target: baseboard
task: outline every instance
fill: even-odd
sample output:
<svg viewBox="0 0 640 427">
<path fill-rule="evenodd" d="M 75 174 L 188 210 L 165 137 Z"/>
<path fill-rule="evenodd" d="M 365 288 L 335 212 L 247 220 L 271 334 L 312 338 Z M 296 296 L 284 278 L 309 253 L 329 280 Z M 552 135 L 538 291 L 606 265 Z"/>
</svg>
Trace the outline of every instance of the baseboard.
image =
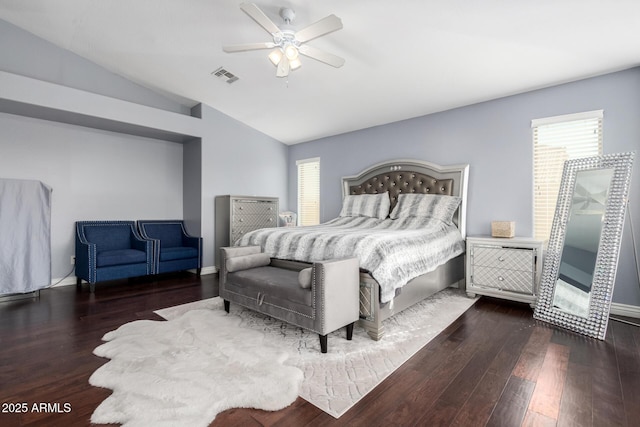
<svg viewBox="0 0 640 427">
<path fill-rule="evenodd" d="M 71 276 L 60 279 L 60 278 L 52 280 L 52 286 L 50 287 L 60 287 L 64 286 L 75 285 L 76 283 L 76 276 Z"/>
<path fill-rule="evenodd" d="M 210 267 L 206 267 L 202 268 L 201 274 L 214 274 L 218 273 L 218 270 L 216 266 L 208 266 Z"/>
<path fill-rule="evenodd" d="M 76 284 L 76 276 L 70 276 L 63 279 L 53 279 L 52 282 L 53 285 L 50 287 L 56 287 L 67 286 Z M 201 275 L 215 274 L 219 270 L 214 266 L 210 266 L 208 267 L 203 267 L 201 270 Z M 193 269 L 191 270 L 187 270 L 195 274 L 197 270 Z"/>
<path fill-rule="evenodd" d="M 202 267 L 201 270 L 201 275 L 215 274 L 218 271 L 216 267 L 214 266 L 210 266 L 206 267 Z M 187 270 L 195 274 L 197 271 L 194 269 L 190 269 L 192 270 Z"/>
<path fill-rule="evenodd" d="M 611 303 L 610 314 L 614 315 L 630 317 L 636 318 L 640 318 L 640 306 L 636 306 L 617 303 Z"/>
<path fill-rule="evenodd" d="M 30 292 L 17 294 L 11 294 L 1 295 L 0 298 L 0 303 L 5 302 L 20 300 L 27 299 L 35 299 L 39 298 L 40 294 L 40 290 Z"/>
</svg>

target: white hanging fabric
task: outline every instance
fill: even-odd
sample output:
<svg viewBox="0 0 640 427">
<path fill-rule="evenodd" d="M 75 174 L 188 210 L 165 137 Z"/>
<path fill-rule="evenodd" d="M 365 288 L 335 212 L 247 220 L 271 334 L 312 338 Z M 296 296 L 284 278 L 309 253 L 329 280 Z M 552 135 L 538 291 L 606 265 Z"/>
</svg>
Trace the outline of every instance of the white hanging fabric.
<svg viewBox="0 0 640 427">
<path fill-rule="evenodd" d="M 51 195 L 52 189 L 42 182 L 34 180 L 6 179 L 0 179 L 0 295 L 27 293 L 50 286 L 51 282 L 51 240 L 50 236 L 51 222 Z"/>
</svg>

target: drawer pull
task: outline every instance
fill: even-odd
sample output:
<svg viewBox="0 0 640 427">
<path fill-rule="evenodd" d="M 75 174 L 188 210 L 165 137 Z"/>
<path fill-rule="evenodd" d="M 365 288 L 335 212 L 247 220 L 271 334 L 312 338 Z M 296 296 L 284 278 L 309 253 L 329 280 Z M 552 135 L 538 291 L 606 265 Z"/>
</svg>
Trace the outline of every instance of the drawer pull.
<svg viewBox="0 0 640 427">
<path fill-rule="evenodd" d="M 241 218 L 240 217 L 239 222 L 243 222 L 243 219 Z"/>
<path fill-rule="evenodd" d="M 505 280 L 504 277 L 500 276 L 498 276 L 498 280 L 500 281 L 504 281 Z"/>
<path fill-rule="evenodd" d="M 238 209 L 240 210 L 243 210 L 243 207 L 241 206 L 240 205 Z"/>
<path fill-rule="evenodd" d="M 505 261 L 505 258 L 501 256 L 498 258 L 498 261 L 502 262 Z"/>
<path fill-rule="evenodd" d="M 268 221 L 271 222 L 274 220 L 271 218 L 269 218 Z"/>
</svg>

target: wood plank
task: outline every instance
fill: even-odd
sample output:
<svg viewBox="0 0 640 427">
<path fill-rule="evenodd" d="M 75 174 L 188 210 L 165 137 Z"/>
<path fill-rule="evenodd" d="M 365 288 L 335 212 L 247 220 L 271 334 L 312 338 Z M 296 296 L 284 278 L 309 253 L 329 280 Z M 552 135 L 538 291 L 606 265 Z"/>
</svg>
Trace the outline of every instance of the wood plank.
<svg viewBox="0 0 640 427">
<path fill-rule="evenodd" d="M 633 400 L 640 401 L 638 397 L 640 392 L 640 365 L 637 360 L 640 353 L 640 328 L 633 325 L 617 322 L 611 322 L 609 330 L 615 343 L 615 353 L 618 366 L 626 420 L 640 420 L 640 404 L 636 403 L 631 403 Z"/>
<path fill-rule="evenodd" d="M 539 413 L 528 411 L 527 412 L 524 419 L 521 427 L 557 427 L 557 423 L 556 420 L 545 416 Z"/>
<path fill-rule="evenodd" d="M 560 404 L 566 378 L 569 356 L 570 352 L 568 347 L 561 345 L 550 343 L 547 347 L 547 351 L 537 379 L 535 388 L 529 405 L 528 412 L 532 412 L 543 415 L 554 420 L 558 419 L 560 408 Z"/>
<path fill-rule="evenodd" d="M 495 406 L 494 410 L 486 424 L 491 427 L 504 426 L 517 426 L 521 425 L 525 417 L 531 396 L 535 387 L 535 383 L 515 376 L 510 376 L 504 389 Z"/>
<path fill-rule="evenodd" d="M 398 378 L 400 391 L 393 395 L 376 398 L 366 412 L 351 420 L 354 424 L 392 424 L 409 425 L 418 423 L 421 416 L 434 403 L 456 375 L 462 370 L 478 349 L 482 347 L 485 341 L 476 331 L 486 329 L 496 325 L 497 319 L 492 315 L 469 323 L 469 317 L 463 317 L 456 322 L 459 326 L 450 334 L 447 340 L 449 351 L 443 353 L 438 351 L 437 355 L 425 359 L 422 351 L 411 359 L 419 358 L 418 368 L 406 378 L 402 378 L 400 374 L 395 373 L 386 381 L 393 381 Z M 427 353 L 434 348 L 430 344 L 422 349 Z M 429 423 L 435 422 L 432 418 Z M 368 395 L 363 401 L 367 401 Z"/>
<path fill-rule="evenodd" d="M 558 419 L 558 424 L 563 426 L 572 427 L 588 427 L 593 426 L 593 422 L 592 401 L 593 397 L 592 388 L 592 367 L 570 362 L 568 365 L 567 374 Z"/>
<path fill-rule="evenodd" d="M 434 404 L 429 408 L 425 407 L 425 411 L 417 424 L 428 425 L 442 423 L 447 425 L 451 424 L 466 407 L 468 412 L 462 415 L 463 418 L 473 419 L 474 423 L 482 419 L 486 420 L 489 416 L 492 404 L 488 404 L 484 400 L 490 395 L 485 395 L 479 399 L 469 402 L 470 397 L 476 389 L 485 387 L 493 392 L 494 400 L 498 397 L 508 377 L 512 367 L 504 371 L 502 377 L 494 375 L 486 376 L 489 368 L 497 369 L 493 363 L 504 346 L 513 329 L 513 320 L 497 310 L 482 320 L 483 324 L 479 326 L 491 332 L 492 340 L 486 341 L 475 350 L 467 364 L 459 371 Z M 475 403 L 480 404 L 471 410 L 471 406 Z M 474 413 L 471 417 L 469 411 Z"/>
<path fill-rule="evenodd" d="M 532 381 L 536 381 L 537 377 L 544 361 L 547 346 L 550 341 L 553 331 L 552 329 L 543 327 L 536 327 L 531 335 L 529 340 L 522 353 L 518 362 L 514 368 L 513 375 L 526 380 Z"/>
<path fill-rule="evenodd" d="M 583 347 L 588 356 L 592 367 L 592 402 L 593 422 L 594 426 L 606 425 L 611 426 L 638 425 L 632 420 L 627 420 L 624 409 L 625 404 L 621 386 L 619 367 L 617 361 L 614 337 L 610 323 L 607 334 L 606 341 L 591 340 L 588 345 Z"/>
<path fill-rule="evenodd" d="M 415 422 L 415 418 L 428 403 L 425 399 L 429 399 L 440 388 L 451 381 L 450 376 L 464 365 L 472 352 L 482 344 L 482 339 L 474 331 L 479 325 L 474 312 L 470 314 L 465 313 L 457 321 L 423 348 L 398 370 L 361 400 L 359 404 L 343 417 L 351 424 L 360 425 L 384 423 L 387 414 L 393 414 L 392 423 L 408 423 Z"/>
<path fill-rule="evenodd" d="M 484 426 L 490 418 L 496 405 L 508 384 L 512 372 L 524 347 L 528 341 L 533 330 L 527 326 L 532 324 L 531 318 L 524 321 L 519 320 L 521 328 L 514 330 L 510 327 L 508 338 L 504 342 L 500 351 L 488 367 L 484 376 L 456 416 L 452 425 L 457 426 Z"/>
</svg>

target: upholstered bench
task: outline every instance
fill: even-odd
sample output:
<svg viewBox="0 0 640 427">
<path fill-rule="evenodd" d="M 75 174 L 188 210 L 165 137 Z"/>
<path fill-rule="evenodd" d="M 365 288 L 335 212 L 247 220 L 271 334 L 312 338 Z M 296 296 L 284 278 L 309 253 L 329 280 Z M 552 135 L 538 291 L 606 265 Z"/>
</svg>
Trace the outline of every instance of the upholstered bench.
<svg viewBox="0 0 640 427">
<path fill-rule="evenodd" d="M 225 310 L 229 312 L 230 303 L 233 302 L 299 327 L 318 333 L 320 338 L 321 353 L 327 353 L 327 334 L 346 326 L 348 340 L 352 339 L 354 322 L 359 319 L 359 263 L 357 258 L 350 258 L 321 261 L 310 264 L 272 259 L 266 254 L 262 253 L 259 246 L 221 248 L 220 287 L 220 295 L 224 300 Z"/>
</svg>

